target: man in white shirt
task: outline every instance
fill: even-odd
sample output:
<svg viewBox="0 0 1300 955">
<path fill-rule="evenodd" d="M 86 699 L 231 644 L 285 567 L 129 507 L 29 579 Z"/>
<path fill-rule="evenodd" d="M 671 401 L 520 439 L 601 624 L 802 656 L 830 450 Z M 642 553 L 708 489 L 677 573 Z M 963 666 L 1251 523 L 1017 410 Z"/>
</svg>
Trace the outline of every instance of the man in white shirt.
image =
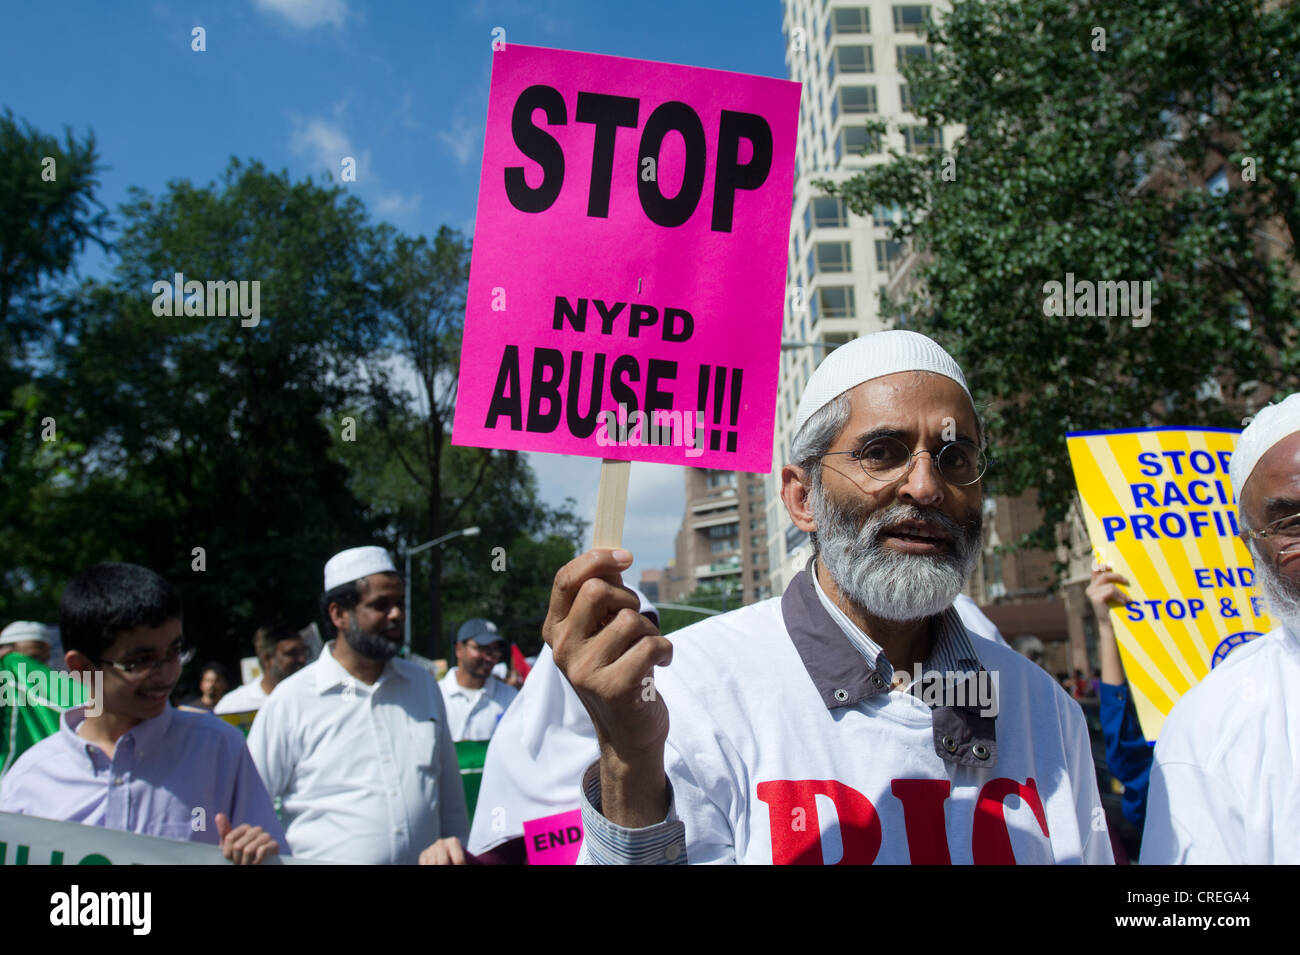
<svg viewBox="0 0 1300 955">
<path fill-rule="evenodd" d="M 281 683 L 259 712 L 247 742 L 254 762 L 271 795 L 282 799 L 286 835 L 295 857 L 359 864 L 413 864 L 418 861 L 465 862 L 461 844 L 468 836 L 468 819 L 456 756 L 441 695 L 433 676 L 424 668 L 396 657 L 403 640 L 403 582 L 386 551 L 378 546 L 345 549 L 325 564 L 322 616 L 336 636 L 315 661 Z"/>
<path fill-rule="evenodd" d="M 454 742 L 490 740 L 518 691 L 493 675 L 492 669 L 505 653 L 505 643 L 495 624 L 486 619 L 476 618 L 466 622 L 458 629 L 455 650 L 457 664 L 438 682 L 444 698 Z"/>
<path fill-rule="evenodd" d="M 1296 783 L 1300 776 L 1300 397 L 1298 393 L 1260 411 L 1242 434 L 1230 462 L 1230 478 L 1237 498 L 1241 532 L 1254 559 L 1254 569 L 1277 628 L 1239 647 L 1180 699 L 1164 723 L 1154 754 L 1141 855 L 1143 864 L 1300 864 L 1300 788 Z M 1226 612 L 1246 617 L 1229 592 L 1214 597 L 1227 600 Z"/>
<path fill-rule="evenodd" d="M 260 627 L 254 634 L 254 649 L 261 665 L 262 677 L 226 693 L 212 710 L 217 715 L 243 713 L 259 710 L 276 686 L 286 678 L 307 665 L 308 653 L 306 643 L 298 632 L 286 623 Z"/>
<path fill-rule="evenodd" d="M 813 373 L 799 404 L 791 462 L 782 469 L 782 498 L 796 527 L 814 534 L 815 558 L 780 597 L 714 617 L 665 638 L 638 612 L 636 598 L 620 584 L 633 556 L 622 550 L 590 550 L 557 573 L 543 635 L 595 724 L 602 756 L 583 777 L 584 854 L 588 861 L 623 863 L 1017 863 L 1113 861 L 1082 712 L 1046 672 L 1012 650 L 971 635 L 952 606 L 979 552 L 984 438 L 964 376 L 950 356 L 926 337 L 900 329 L 862 337 L 832 352 Z"/>
</svg>

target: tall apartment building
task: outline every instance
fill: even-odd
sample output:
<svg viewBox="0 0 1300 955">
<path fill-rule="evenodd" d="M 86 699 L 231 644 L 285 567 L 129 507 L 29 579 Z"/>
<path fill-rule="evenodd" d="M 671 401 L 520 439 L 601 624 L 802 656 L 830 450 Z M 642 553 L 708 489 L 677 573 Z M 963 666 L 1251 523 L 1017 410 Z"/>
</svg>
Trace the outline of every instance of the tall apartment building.
<svg viewBox="0 0 1300 955">
<path fill-rule="evenodd" d="M 890 317 L 879 314 L 879 294 L 901 249 L 888 235 L 889 209 L 879 208 L 867 217 L 850 214 L 841 200 L 823 196 L 813 185 L 813 180 L 845 181 L 870 164 L 885 161 L 889 145 L 904 153 L 940 149 L 962 131 L 959 125 L 931 131 L 909 112 L 909 98 L 901 67 L 909 59 L 931 56 L 921 30 L 927 18 L 940 16 L 947 4 L 902 4 L 879 0 L 784 0 L 784 24 L 788 77 L 803 84 L 788 265 L 786 302 L 775 433 L 773 473 L 766 478 L 767 546 L 771 593 L 781 593 L 810 555 L 807 537 L 791 524 L 780 499 L 780 468 L 788 461 L 797 402 L 815 366 L 828 351 L 854 338 L 891 326 Z M 868 133 L 866 121 L 888 121 L 891 130 L 881 138 Z"/>
<path fill-rule="evenodd" d="M 714 589 L 725 596 L 727 607 L 732 608 L 771 596 L 768 566 L 766 521 L 764 510 L 763 476 L 741 472 L 685 468 L 686 506 L 682 524 L 676 539 L 675 560 L 659 579 L 661 599 L 666 602 L 679 602 L 698 588 Z"/>
</svg>

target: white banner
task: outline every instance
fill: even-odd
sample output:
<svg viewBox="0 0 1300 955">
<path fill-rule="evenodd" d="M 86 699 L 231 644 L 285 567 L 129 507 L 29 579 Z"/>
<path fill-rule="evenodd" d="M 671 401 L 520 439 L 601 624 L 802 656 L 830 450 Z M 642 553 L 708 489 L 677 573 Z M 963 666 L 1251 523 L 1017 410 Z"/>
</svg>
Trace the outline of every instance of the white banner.
<svg viewBox="0 0 1300 955">
<path fill-rule="evenodd" d="M 99 827 L 49 820 L 22 814 L 0 813 L 0 865 L 104 865 L 117 864 L 222 865 L 229 864 L 219 848 L 205 843 L 187 842 L 135 834 Z M 312 864 L 312 861 L 272 855 L 266 864 Z"/>
</svg>

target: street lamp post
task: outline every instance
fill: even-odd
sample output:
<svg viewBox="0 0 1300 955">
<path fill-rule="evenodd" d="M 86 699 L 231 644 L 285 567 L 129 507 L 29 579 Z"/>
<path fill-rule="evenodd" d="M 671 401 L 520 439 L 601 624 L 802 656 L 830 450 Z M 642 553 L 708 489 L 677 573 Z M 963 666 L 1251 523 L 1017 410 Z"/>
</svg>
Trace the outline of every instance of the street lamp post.
<svg viewBox="0 0 1300 955">
<path fill-rule="evenodd" d="M 412 548 L 404 545 L 405 555 L 405 600 L 403 656 L 409 655 L 411 644 L 411 632 L 412 564 L 411 560 L 412 556 L 420 553 L 459 536 L 475 536 L 480 533 L 480 529 L 477 525 L 454 531 Z"/>
</svg>

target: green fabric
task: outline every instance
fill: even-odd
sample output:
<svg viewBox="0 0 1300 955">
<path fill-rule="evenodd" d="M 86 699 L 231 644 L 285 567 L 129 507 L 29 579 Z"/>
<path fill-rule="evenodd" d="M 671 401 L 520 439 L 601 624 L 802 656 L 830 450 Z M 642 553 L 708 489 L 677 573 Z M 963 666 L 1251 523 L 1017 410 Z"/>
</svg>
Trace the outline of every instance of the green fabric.
<svg viewBox="0 0 1300 955">
<path fill-rule="evenodd" d="M 63 710 L 86 703 L 85 687 L 65 673 L 56 671 L 29 657 L 16 653 L 10 653 L 0 658 L 0 773 L 6 771 L 21 754 L 41 740 L 57 732 Z"/>
<path fill-rule="evenodd" d="M 472 822 L 482 779 L 482 775 L 489 741 L 462 741 L 455 744 L 461 775 L 464 786 L 468 817 Z"/>
</svg>

